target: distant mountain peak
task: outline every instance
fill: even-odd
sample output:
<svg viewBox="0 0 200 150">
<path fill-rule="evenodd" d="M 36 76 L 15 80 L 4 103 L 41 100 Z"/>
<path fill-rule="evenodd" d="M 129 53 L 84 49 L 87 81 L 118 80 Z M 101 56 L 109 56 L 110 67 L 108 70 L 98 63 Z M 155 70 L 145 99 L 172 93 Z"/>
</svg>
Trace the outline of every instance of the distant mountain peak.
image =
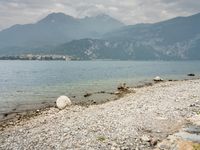
<svg viewBox="0 0 200 150">
<path fill-rule="evenodd" d="M 119 25 L 118 26 L 117 28 L 119 28 L 125 25 L 123 24 L 125 23 L 123 23 L 117 19 L 114 18 L 107 14 L 101 13 L 103 14 L 99 14 L 95 16 L 89 17 L 84 18 L 87 20 L 93 21 L 91 22 L 96 22 L 101 23 L 99 22 L 103 23 L 107 23 L 109 22 L 115 24 Z"/>
<path fill-rule="evenodd" d="M 39 21 L 39 23 L 41 23 L 46 22 L 44 23 L 51 22 L 51 23 L 58 22 L 63 22 L 67 20 L 73 21 L 76 19 L 71 16 L 65 14 L 61 12 L 55 13 L 56 12 L 52 13 L 46 16 L 46 17 Z"/>
<path fill-rule="evenodd" d="M 101 14 L 99 14 L 95 16 L 91 17 L 92 18 L 104 20 L 115 20 L 119 22 L 120 22 L 120 21 L 114 18 L 107 14 L 103 13 Z"/>
<path fill-rule="evenodd" d="M 54 12 L 47 15 L 48 16 L 65 16 L 67 15 L 61 12 Z"/>
</svg>

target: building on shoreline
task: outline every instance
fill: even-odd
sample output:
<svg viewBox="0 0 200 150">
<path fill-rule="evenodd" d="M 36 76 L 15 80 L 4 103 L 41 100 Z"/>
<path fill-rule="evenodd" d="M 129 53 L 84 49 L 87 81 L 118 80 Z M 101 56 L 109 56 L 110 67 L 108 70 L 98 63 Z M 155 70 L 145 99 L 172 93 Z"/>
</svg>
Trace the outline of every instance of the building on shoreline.
<svg viewBox="0 0 200 150">
<path fill-rule="evenodd" d="M 70 56 L 64 55 L 40 55 L 26 54 L 28 55 L 23 55 L 7 56 L 0 56 L 0 60 L 41 60 L 39 61 L 45 60 L 49 60 L 47 61 L 54 60 L 60 60 L 65 61 L 76 60 L 76 59 Z"/>
</svg>

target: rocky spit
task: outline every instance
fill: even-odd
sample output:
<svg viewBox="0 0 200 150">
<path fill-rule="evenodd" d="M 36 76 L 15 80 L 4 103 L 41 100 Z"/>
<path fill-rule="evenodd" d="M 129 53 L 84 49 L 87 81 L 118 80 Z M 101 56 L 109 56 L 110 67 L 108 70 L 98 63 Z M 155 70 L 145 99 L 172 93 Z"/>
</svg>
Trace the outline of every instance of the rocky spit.
<svg viewBox="0 0 200 150">
<path fill-rule="evenodd" d="M 170 149 L 166 144 L 162 145 L 161 143 L 167 139 L 171 135 L 175 134 L 184 125 L 189 123 L 188 118 L 199 115 L 200 109 L 200 80 L 190 80 L 186 81 L 162 82 L 151 86 L 134 89 L 136 93 L 131 93 L 118 100 L 109 102 L 99 105 L 92 105 L 88 107 L 74 105 L 61 110 L 54 108 L 44 111 L 38 116 L 33 117 L 28 120 L 24 120 L 0 131 L 0 150 L 43 150 L 63 150 L 70 149 L 97 150 L 99 149 L 104 150 L 108 149 L 112 150 L 129 149 L 143 150 L 156 149 Z"/>
</svg>

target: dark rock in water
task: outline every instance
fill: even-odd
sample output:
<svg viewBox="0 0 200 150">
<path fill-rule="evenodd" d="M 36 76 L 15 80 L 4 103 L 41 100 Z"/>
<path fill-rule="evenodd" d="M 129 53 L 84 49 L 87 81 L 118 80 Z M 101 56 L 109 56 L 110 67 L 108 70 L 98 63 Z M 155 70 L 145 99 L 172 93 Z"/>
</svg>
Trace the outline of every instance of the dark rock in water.
<svg viewBox="0 0 200 150">
<path fill-rule="evenodd" d="M 97 93 L 102 94 L 107 93 L 104 91 L 101 91 Z"/>
<path fill-rule="evenodd" d="M 129 87 L 126 86 L 126 83 L 122 83 L 124 84 L 120 85 L 117 87 L 118 91 L 122 91 L 125 92 L 129 90 Z"/>
<path fill-rule="evenodd" d="M 126 87 L 126 83 L 122 83 L 124 84 L 120 84 L 117 88 L 117 91 L 113 93 L 115 94 L 113 95 L 117 95 L 118 97 L 122 97 L 126 94 L 133 92 L 135 91 L 131 90 L 127 85 Z"/>
<path fill-rule="evenodd" d="M 191 73 L 189 74 L 187 75 L 189 76 L 195 76 L 195 74 Z"/>
<path fill-rule="evenodd" d="M 4 117 L 7 117 L 9 115 L 6 113 L 5 112 Z"/>
<path fill-rule="evenodd" d="M 88 97 L 92 95 L 91 93 L 86 93 L 84 96 L 84 97 Z"/>
</svg>

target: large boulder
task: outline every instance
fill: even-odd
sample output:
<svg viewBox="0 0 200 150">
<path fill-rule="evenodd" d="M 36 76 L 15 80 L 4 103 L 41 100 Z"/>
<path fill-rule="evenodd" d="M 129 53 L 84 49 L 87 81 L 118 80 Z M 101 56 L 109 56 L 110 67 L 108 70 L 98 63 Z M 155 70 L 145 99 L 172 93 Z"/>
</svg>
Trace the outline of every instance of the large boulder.
<svg viewBox="0 0 200 150">
<path fill-rule="evenodd" d="M 68 106 L 70 106 L 72 104 L 70 99 L 66 96 L 60 96 L 56 101 L 56 105 L 59 109 L 63 109 Z"/>
</svg>

